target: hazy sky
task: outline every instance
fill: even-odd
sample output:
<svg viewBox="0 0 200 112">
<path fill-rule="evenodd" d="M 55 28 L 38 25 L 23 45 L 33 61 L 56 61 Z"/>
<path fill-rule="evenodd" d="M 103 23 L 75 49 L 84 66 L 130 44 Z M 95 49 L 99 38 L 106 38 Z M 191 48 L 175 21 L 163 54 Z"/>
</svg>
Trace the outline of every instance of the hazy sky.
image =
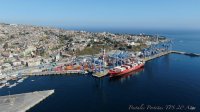
<svg viewBox="0 0 200 112">
<path fill-rule="evenodd" d="M 71 28 L 77 27 L 86 28 L 142 28 L 153 29 L 157 28 L 166 29 L 200 29 L 200 0 L 53 0 L 0 0 L 0 22 L 9 23 L 33 24 L 38 25 L 63 26 Z"/>
</svg>

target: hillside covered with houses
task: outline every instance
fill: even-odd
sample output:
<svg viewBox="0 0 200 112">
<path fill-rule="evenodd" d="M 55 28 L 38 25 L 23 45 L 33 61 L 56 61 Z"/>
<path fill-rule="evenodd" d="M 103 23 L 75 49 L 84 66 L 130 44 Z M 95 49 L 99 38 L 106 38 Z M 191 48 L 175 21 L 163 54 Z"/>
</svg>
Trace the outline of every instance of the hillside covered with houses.
<svg viewBox="0 0 200 112">
<path fill-rule="evenodd" d="M 98 54 L 101 49 L 106 49 L 107 51 L 112 50 L 120 50 L 139 51 L 142 49 L 147 47 L 153 43 L 157 43 L 157 42 L 165 40 L 167 38 L 163 37 L 155 38 L 154 36 L 141 34 L 137 35 L 129 34 L 116 34 L 105 32 L 97 33 L 82 31 L 73 31 L 56 28 L 24 25 L 10 24 L 1 23 L 0 26 L 0 70 L 3 71 L 11 70 L 28 66 L 35 66 L 39 65 L 43 63 L 49 63 L 57 61 L 63 61 L 61 60 L 77 55 Z"/>
</svg>

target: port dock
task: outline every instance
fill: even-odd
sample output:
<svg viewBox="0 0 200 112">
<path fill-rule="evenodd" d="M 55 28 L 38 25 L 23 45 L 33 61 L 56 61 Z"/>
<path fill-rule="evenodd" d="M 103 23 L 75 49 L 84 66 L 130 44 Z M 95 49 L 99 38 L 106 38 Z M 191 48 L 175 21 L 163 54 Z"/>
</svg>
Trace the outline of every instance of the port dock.
<svg viewBox="0 0 200 112">
<path fill-rule="evenodd" d="M 154 59 L 157 58 L 170 54 L 176 54 L 185 55 L 193 57 L 200 57 L 200 54 L 196 53 L 192 53 L 177 51 L 168 51 L 164 52 L 154 55 L 150 57 L 147 57 L 144 59 L 146 62 Z"/>
<path fill-rule="evenodd" d="M 106 76 L 108 73 L 108 69 L 104 70 L 106 71 L 101 72 L 97 73 L 99 72 L 95 73 L 91 74 L 95 77 L 100 78 Z"/>
<path fill-rule="evenodd" d="M 102 74 L 98 73 L 100 74 L 93 74 L 94 77 L 100 78 L 106 76 L 108 74 Z"/>
<path fill-rule="evenodd" d="M 83 74 L 87 73 L 83 70 L 65 70 L 63 71 L 52 71 L 36 72 L 30 72 L 22 73 L 23 76 L 40 76 L 55 75 L 60 75 L 75 74 Z M 200 54 L 195 53 L 191 53 L 176 51 L 164 51 L 166 52 L 162 52 L 148 57 L 146 57 L 143 59 L 147 62 L 154 59 L 170 54 L 173 54 L 171 53 L 176 54 L 185 55 L 193 57 L 200 57 Z M 93 73 L 93 76 L 99 78 L 103 77 L 107 75 L 107 73 Z M 107 71 L 108 71 L 108 69 L 104 69 Z"/>
<path fill-rule="evenodd" d="M 0 111 L 3 112 L 24 112 L 35 106 L 35 105 L 39 103 L 46 98 L 54 93 L 54 90 L 49 90 L 45 91 L 38 91 L 30 93 L 26 93 L 13 95 L 4 96 L 0 96 Z"/>
<path fill-rule="evenodd" d="M 191 53 L 185 52 L 175 51 L 171 51 L 171 53 L 178 54 L 187 55 L 193 57 L 200 57 L 200 54 L 196 53 Z"/>
<path fill-rule="evenodd" d="M 154 59 L 157 58 L 167 55 L 173 52 L 171 51 L 165 51 L 167 52 L 163 52 L 152 56 L 151 57 L 147 57 L 144 59 L 146 62 Z"/>
</svg>

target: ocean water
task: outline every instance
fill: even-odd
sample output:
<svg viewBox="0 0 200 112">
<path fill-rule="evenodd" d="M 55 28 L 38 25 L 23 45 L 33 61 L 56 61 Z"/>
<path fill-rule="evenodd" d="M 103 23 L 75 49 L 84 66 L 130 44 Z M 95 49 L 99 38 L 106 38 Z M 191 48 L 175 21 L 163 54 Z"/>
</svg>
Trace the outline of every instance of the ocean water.
<svg viewBox="0 0 200 112">
<path fill-rule="evenodd" d="M 20 84 L 10 89 L 6 88 L 0 89 L 0 95 L 7 95 L 9 90 L 11 94 L 15 94 L 43 90 L 55 89 L 55 93 L 42 102 L 37 105 L 29 110 L 28 112 L 129 112 L 134 111 L 139 112 L 147 111 L 145 112 L 158 111 L 167 111 L 171 112 L 176 111 L 191 111 L 191 112 L 200 111 L 200 57 L 192 57 L 181 55 L 173 54 L 169 54 L 171 55 L 164 56 L 146 63 L 145 67 L 137 72 L 129 74 L 123 77 L 119 78 L 111 79 L 108 77 L 100 78 L 102 79 L 95 78 L 90 75 L 53 76 L 41 77 L 30 77 Z M 194 32 L 159 32 L 159 35 L 163 35 L 172 39 L 174 43 L 172 48 L 175 50 L 191 52 L 200 53 L 200 33 Z M 163 107 L 162 110 L 153 109 L 153 107 Z M 142 108 L 135 109 L 137 106 Z"/>
</svg>

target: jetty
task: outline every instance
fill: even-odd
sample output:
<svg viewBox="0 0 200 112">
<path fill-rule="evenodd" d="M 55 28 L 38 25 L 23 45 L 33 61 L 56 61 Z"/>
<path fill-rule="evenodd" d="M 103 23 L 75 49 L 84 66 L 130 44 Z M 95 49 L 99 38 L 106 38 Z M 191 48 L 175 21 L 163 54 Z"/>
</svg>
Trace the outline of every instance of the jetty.
<svg viewBox="0 0 200 112">
<path fill-rule="evenodd" d="M 35 105 L 39 103 L 46 98 L 54 93 L 54 90 L 49 90 L 45 91 L 38 91 L 30 93 L 26 93 L 13 95 L 4 96 L 0 96 L 0 111 L 3 112 L 24 112 L 35 106 Z"/>
<path fill-rule="evenodd" d="M 93 73 L 92 75 L 95 77 L 100 78 L 105 76 L 108 75 L 108 70 L 105 70 L 105 71 Z"/>
<path fill-rule="evenodd" d="M 163 52 L 149 57 L 144 58 L 144 59 L 146 62 L 154 59 L 157 58 L 167 55 L 173 52 L 169 51 L 165 51 L 167 52 Z"/>
<path fill-rule="evenodd" d="M 200 57 L 200 54 L 196 53 L 192 53 L 177 51 L 165 51 L 167 52 L 163 52 L 149 57 L 147 57 L 144 59 L 146 62 L 154 59 L 157 58 L 170 54 L 176 54 L 185 55 L 193 57 Z"/>
<path fill-rule="evenodd" d="M 187 55 L 193 57 L 200 57 L 200 54 L 196 53 L 191 53 L 185 52 L 175 51 L 171 51 L 171 53 L 178 54 Z"/>
<path fill-rule="evenodd" d="M 22 76 L 41 76 L 56 75 L 60 75 L 75 74 L 86 74 L 87 72 L 83 70 L 60 70 L 58 71 L 48 71 L 32 72 L 28 72 L 22 73 Z M 143 58 L 145 62 L 146 61 L 147 62 L 154 59 L 170 54 L 173 54 L 171 53 L 176 54 L 185 55 L 193 57 L 200 57 L 200 54 L 196 53 L 192 53 L 184 52 L 177 51 L 167 50 L 168 51 L 164 51 L 157 54 L 154 54 L 154 55 Z M 92 75 L 95 77 L 100 78 L 106 76 L 108 71 L 108 68 L 105 68 L 106 71 L 105 72 L 93 73 Z"/>
</svg>

